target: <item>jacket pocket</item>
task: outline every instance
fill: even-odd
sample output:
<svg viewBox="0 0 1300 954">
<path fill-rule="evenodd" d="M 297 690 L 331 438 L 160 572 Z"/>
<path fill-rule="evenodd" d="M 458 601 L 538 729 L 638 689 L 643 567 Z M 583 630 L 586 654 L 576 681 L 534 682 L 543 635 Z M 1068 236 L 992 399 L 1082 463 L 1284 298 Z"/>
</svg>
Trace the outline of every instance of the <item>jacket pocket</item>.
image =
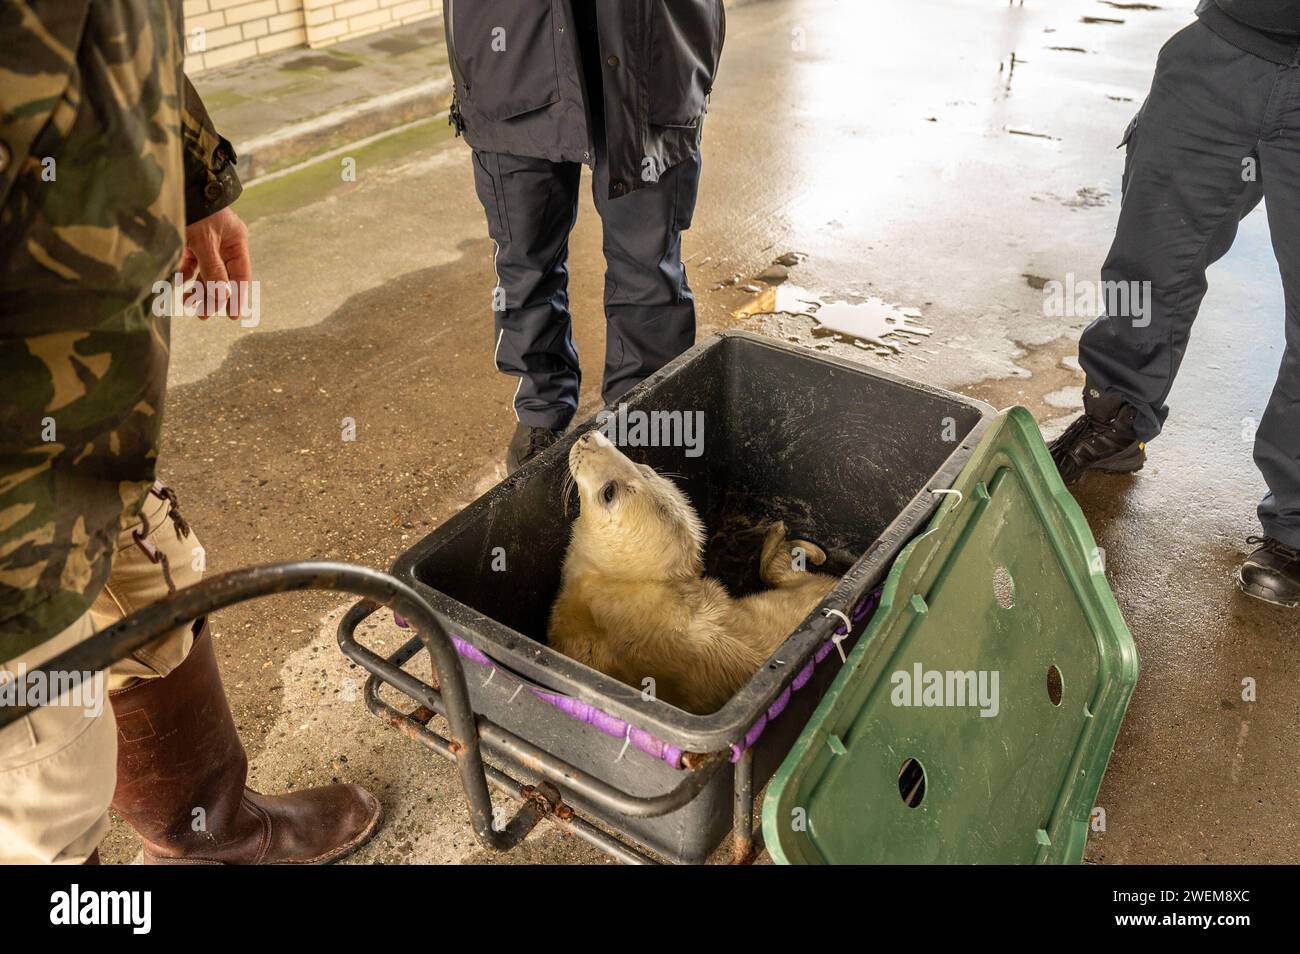
<svg viewBox="0 0 1300 954">
<path fill-rule="evenodd" d="M 475 188 L 487 218 L 489 236 L 498 246 L 510 242 L 510 231 L 504 193 L 504 185 L 500 170 L 500 158 L 498 154 L 474 150 L 473 154 Z"/>
<path fill-rule="evenodd" d="M 446 0 L 445 9 L 449 55 L 460 101 L 478 115 L 493 121 L 505 120 L 551 105 L 559 99 L 552 0 Z"/>
<path fill-rule="evenodd" d="M 1127 192 L 1132 170 L 1136 145 L 1136 136 L 1145 105 L 1145 102 L 1129 123 L 1125 130 L 1120 142 L 1116 148 L 1125 149 L 1124 167 L 1121 180 L 1121 198 Z"/>
<path fill-rule="evenodd" d="M 1128 147 L 1133 138 L 1137 128 L 1141 114 L 1140 109 L 1127 125 L 1119 143 L 1116 148 L 1124 148 Z"/>
<path fill-rule="evenodd" d="M 722 0 L 650 0 L 652 10 L 649 38 L 648 76 L 649 124 L 660 126 L 695 127 L 704 113 L 719 63 L 725 28 Z"/>
</svg>

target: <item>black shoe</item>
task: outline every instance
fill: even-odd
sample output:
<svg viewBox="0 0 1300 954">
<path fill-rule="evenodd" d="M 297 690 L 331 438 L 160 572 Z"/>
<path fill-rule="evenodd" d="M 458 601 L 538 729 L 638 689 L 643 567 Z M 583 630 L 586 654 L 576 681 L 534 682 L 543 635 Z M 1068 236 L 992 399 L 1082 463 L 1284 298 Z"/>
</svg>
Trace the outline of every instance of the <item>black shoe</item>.
<svg viewBox="0 0 1300 954">
<path fill-rule="evenodd" d="M 1300 551 L 1269 537 L 1249 537 L 1246 543 L 1257 546 L 1238 569 L 1236 578 L 1239 588 L 1248 595 L 1275 605 L 1291 608 L 1300 607 Z"/>
<path fill-rule="evenodd" d="M 542 427 L 531 427 L 521 423 L 517 426 L 507 449 L 506 460 L 507 472 L 512 473 L 562 438 L 563 430 L 553 430 Z"/>
<path fill-rule="evenodd" d="M 1129 405 L 1122 405 L 1106 419 L 1098 415 L 1096 411 L 1090 411 L 1071 424 L 1064 433 L 1050 445 L 1050 453 L 1065 483 L 1072 484 L 1086 471 L 1093 470 L 1111 473 L 1129 473 L 1141 470 L 1146 460 L 1145 443 L 1138 439 L 1134 426 L 1137 410 Z"/>
</svg>

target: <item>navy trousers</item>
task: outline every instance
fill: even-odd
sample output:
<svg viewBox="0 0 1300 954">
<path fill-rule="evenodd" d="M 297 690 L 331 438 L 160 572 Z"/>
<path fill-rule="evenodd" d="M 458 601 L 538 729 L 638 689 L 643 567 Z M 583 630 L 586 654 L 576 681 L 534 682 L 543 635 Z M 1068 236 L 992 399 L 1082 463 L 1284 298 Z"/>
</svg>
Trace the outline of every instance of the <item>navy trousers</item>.
<svg viewBox="0 0 1300 954">
<path fill-rule="evenodd" d="M 1080 361 L 1088 380 L 1084 401 L 1090 407 L 1122 400 L 1136 407 L 1138 435 L 1147 441 L 1159 433 L 1169 411 L 1165 403 L 1189 341 L 1190 331 L 1207 288 L 1206 268 L 1229 250 L 1241 219 L 1265 198 L 1271 236 L 1285 290 L 1286 348 L 1272 395 L 1256 433 L 1254 458 L 1270 490 L 1257 511 L 1266 534 L 1300 548 L 1300 66 L 1278 65 L 1238 49 L 1198 22 L 1175 35 L 1160 53 L 1151 93 L 1128 131 L 1122 206 L 1116 236 L 1102 271 L 1103 282 L 1134 288 L 1149 281 L 1150 293 L 1142 308 L 1121 314 L 1113 307 L 1085 330 L 1080 343 Z"/>
<path fill-rule="evenodd" d="M 502 372 L 520 378 L 514 401 L 517 419 L 526 425 L 560 429 L 569 425 L 578 405 L 581 371 L 573 338 L 568 292 L 568 238 L 577 217 L 581 164 L 477 151 L 473 155 L 476 190 L 485 210 L 493 243 L 496 280 L 493 301 L 496 367 Z M 664 172 L 656 183 L 611 200 L 604 150 L 597 148 L 592 190 L 603 229 L 606 342 L 602 396 L 611 402 L 691 346 L 695 335 L 695 306 L 681 258 L 681 233 L 689 228 L 698 190 L 700 164 L 698 155 Z"/>
</svg>

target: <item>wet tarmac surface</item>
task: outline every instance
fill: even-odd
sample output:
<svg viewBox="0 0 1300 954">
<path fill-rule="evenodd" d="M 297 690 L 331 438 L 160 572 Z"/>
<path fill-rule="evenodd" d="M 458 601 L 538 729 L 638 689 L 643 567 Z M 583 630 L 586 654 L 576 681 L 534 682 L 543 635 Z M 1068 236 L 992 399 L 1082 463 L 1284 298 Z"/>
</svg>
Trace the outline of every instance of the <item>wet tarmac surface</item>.
<svg viewBox="0 0 1300 954">
<path fill-rule="evenodd" d="M 684 247 L 700 308 L 700 334 L 742 326 L 1006 405 L 1025 404 L 1052 433 L 1074 416 L 1081 384 L 1073 343 L 1090 316 L 1044 317 L 1048 282 L 1096 278 L 1117 217 L 1122 154 L 1114 146 L 1145 93 L 1157 50 L 1191 13 L 1080 0 L 975 4 L 953 0 L 771 0 L 731 10 L 722 68 L 706 126 L 702 197 Z M 261 325 L 246 330 L 222 319 L 176 322 L 162 468 L 207 549 L 211 572 L 276 560 L 326 556 L 381 567 L 495 482 L 514 419 L 509 406 L 515 383 L 491 370 L 491 251 L 464 144 L 450 140 L 440 120 L 357 151 L 355 182 L 343 181 L 333 161 L 249 190 L 236 208 L 248 218 L 264 299 Z M 1211 289 L 1171 402 L 1173 413 L 1142 474 L 1123 478 L 1086 477 L 1075 493 L 1107 555 L 1108 574 L 1142 657 L 1142 675 L 1099 797 L 1107 828 L 1091 836 L 1086 859 L 1096 862 L 1282 862 L 1299 858 L 1300 616 L 1243 598 L 1230 582 L 1264 486 L 1251 461 L 1249 439 L 1282 355 L 1282 295 L 1262 209 L 1245 220 L 1234 252 L 1211 272 Z M 219 656 L 258 784 L 270 790 L 340 779 L 371 784 L 387 805 L 389 823 L 358 861 L 602 861 L 595 851 L 545 829 L 508 857 L 491 858 L 474 844 L 452 769 L 370 718 L 358 697 L 359 673 L 338 657 L 332 627 L 347 599 L 314 594 L 228 609 L 214 622 Z M 898 309 L 927 334 L 879 335 L 869 348 L 817 327 L 826 313 L 733 316 L 781 278 L 831 303 Z M 587 194 L 572 242 L 571 286 L 578 347 L 589 369 L 580 417 L 597 409 L 602 340 L 600 226 Z M 138 843 L 117 824 L 105 858 L 131 859 Z M 394 647 L 398 632 L 381 620 L 368 636 Z"/>
</svg>

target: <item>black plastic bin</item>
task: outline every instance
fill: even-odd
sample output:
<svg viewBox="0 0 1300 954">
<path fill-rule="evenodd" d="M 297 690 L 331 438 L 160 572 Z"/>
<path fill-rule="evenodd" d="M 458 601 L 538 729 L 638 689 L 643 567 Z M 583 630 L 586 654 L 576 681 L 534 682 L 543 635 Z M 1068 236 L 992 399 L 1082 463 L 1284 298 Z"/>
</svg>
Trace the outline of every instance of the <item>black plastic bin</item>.
<svg viewBox="0 0 1300 954">
<path fill-rule="evenodd" d="M 544 643 L 575 502 L 562 499 L 569 449 L 576 436 L 597 425 L 593 418 L 419 542 L 396 562 L 393 573 L 415 587 L 447 621 L 449 629 L 512 675 L 496 679 L 488 666 L 464 662 L 475 711 L 508 731 L 634 796 L 654 796 L 676 788 L 686 773 L 520 689 L 518 676 L 543 689 L 579 699 L 689 753 L 720 752 L 740 742 L 842 622 L 826 608 L 848 614 L 877 586 L 900 547 L 919 530 L 968 459 L 994 412 L 982 403 L 865 367 L 753 335 L 727 332 L 700 344 L 629 393 L 624 400 L 629 411 L 703 411 L 703 454 L 688 456 L 682 447 L 623 447 L 630 457 L 676 475 L 711 531 L 706 567 L 738 594 L 757 588 L 757 555 L 763 522 L 783 518 L 792 537 L 810 539 L 827 550 L 840 583 L 752 681 L 719 712 L 704 716 L 685 713 L 552 651 Z M 668 860 L 701 862 L 719 843 L 733 823 L 733 773 L 724 768 L 685 806 L 661 817 L 635 818 L 560 787 L 565 802 Z M 752 751 L 752 790 L 755 795 L 778 766 L 840 666 L 838 654 L 830 653 L 761 734 Z M 522 779 L 536 778 L 529 766 L 497 754 Z"/>
</svg>

